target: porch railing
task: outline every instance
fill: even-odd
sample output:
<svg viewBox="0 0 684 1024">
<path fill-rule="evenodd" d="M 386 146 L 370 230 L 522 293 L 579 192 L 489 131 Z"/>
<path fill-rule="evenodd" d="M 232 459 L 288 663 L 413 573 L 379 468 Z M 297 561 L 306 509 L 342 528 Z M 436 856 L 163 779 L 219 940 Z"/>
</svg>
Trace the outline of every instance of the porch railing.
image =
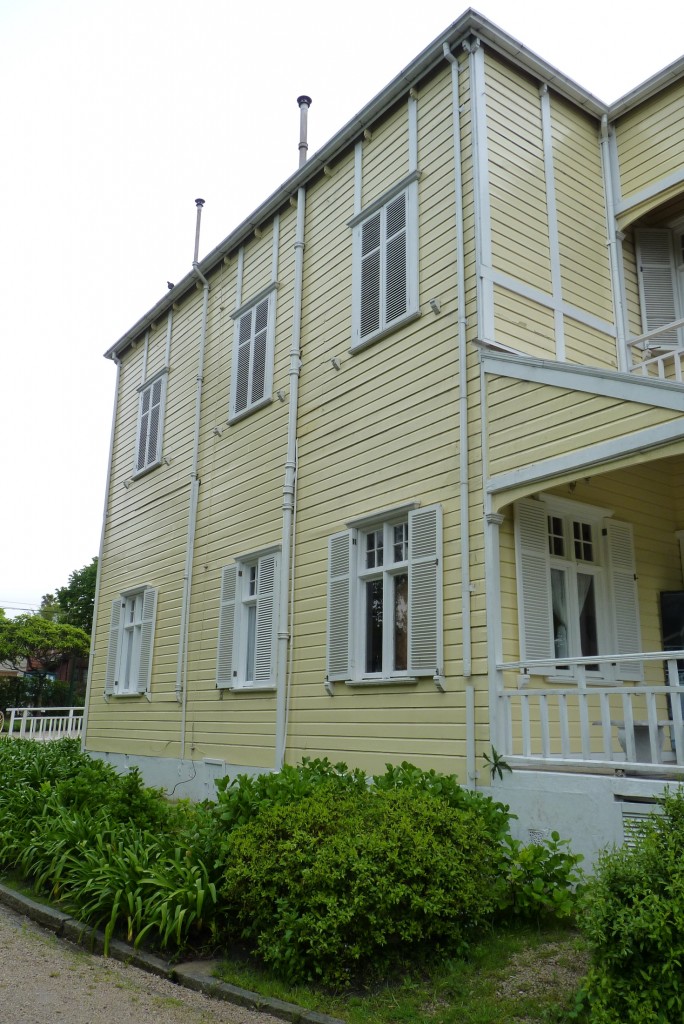
<svg viewBox="0 0 684 1024">
<path fill-rule="evenodd" d="M 7 736 L 14 739 L 29 739 L 41 741 L 50 741 L 65 738 L 80 738 L 82 734 L 84 707 L 49 707 L 41 708 L 7 708 L 7 716 L 9 721 Z"/>
<path fill-rule="evenodd" d="M 648 652 L 616 656 L 502 663 L 497 666 L 500 673 L 516 673 L 518 688 L 501 685 L 498 696 L 498 741 L 502 755 L 509 761 L 547 765 L 619 768 L 637 764 L 650 773 L 662 771 L 664 765 L 677 774 L 684 772 L 684 670 L 681 679 L 678 664 L 684 661 L 684 650 L 669 652 Z M 588 668 L 596 666 L 619 679 L 621 665 L 636 662 L 665 664 L 665 681 L 662 685 L 592 682 Z M 547 682 L 538 688 L 532 677 L 558 675 L 560 671 L 573 669 L 576 675 L 572 685 Z"/>
<path fill-rule="evenodd" d="M 632 373 L 643 376 L 681 383 L 684 379 L 682 371 L 682 365 L 684 358 L 684 349 L 672 344 L 672 333 L 678 334 L 680 328 L 684 327 L 684 317 L 640 336 L 628 340 Z M 670 335 L 664 343 L 663 335 Z"/>
</svg>

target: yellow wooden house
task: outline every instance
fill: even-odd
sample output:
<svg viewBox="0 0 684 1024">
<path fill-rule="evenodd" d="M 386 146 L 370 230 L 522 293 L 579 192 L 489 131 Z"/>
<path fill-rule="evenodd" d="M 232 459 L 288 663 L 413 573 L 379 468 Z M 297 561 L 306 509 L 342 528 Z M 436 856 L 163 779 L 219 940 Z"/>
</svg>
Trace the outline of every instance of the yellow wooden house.
<svg viewBox="0 0 684 1024">
<path fill-rule="evenodd" d="M 106 353 L 118 368 L 87 706 L 85 749 L 120 766 L 139 764 L 148 780 L 179 796 L 209 797 L 219 775 L 272 770 L 307 756 L 328 756 L 374 773 L 403 760 L 458 775 L 464 785 L 495 791 L 518 814 L 517 831 L 533 840 L 557 828 L 591 859 L 605 842 L 620 841 L 663 788 L 684 775 L 683 705 L 678 666 L 684 664 L 684 385 L 684 61 L 675 63 L 609 108 L 478 14 L 469 9 L 210 254 L 194 261 L 188 273 Z M 492 781 L 484 757 L 494 748 L 513 770 Z M 299 98 L 304 125 L 309 100 Z"/>
</svg>

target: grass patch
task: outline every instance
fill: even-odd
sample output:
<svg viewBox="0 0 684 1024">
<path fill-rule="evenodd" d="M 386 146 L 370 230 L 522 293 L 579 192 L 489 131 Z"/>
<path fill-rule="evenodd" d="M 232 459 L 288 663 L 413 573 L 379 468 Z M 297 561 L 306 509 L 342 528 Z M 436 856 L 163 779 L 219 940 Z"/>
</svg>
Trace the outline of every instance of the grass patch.
<svg viewBox="0 0 684 1024">
<path fill-rule="evenodd" d="M 538 929 L 520 926 L 491 933 L 473 946 L 467 960 L 455 960 L 436 967 L 428 976 L 407 974 L 395 982 L 366 990 L 339 994 L 326 994 L 305 986 L 287 987 L 268 973 L 245 963 L 225 962 L 219 972 L 223 981 L 341 1018 L 349 1024 L 519 1024 L 561 1024 L 568 1019 L 580 982 L 588 967 L 588 956 L 583 939 L 573 929 L 552 927 Z"/>
</svg>

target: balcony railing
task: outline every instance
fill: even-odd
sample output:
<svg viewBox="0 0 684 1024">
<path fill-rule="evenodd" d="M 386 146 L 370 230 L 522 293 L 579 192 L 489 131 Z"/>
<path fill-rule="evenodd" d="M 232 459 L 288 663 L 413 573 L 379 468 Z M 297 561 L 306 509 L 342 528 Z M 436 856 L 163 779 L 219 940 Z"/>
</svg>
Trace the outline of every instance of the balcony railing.
<svg viewBox="0 0 684 1024">
<path fill-rule="evenodd" d="M 669 652 L 653 652 L 616 656 L 503 663 L 497 666 L 501 673 L 516 672 L 518 689 L 501 687 L 498 697 L 498 741 L 503 757 L 512 764 L 563 768 L 580 767 L 584 770 L 618 769 L 633 765 L 646 774 L 684 774 L 684 686 L 680 680 L 678 665 L 684 658 L 684 650 Z M 664 663 L 666 683 L 662 685 L 591 682 L 594 672 L 619 678 L 621 663 Z M 554 676 L 572 669 L 577 677 L 572 685 L 547 682 L 538 688 L 532 683 L 532 677 Z"/>
<path fill-rule="evenodd" d="M 7 716 L 9 720 L 7 736 L 14 739 L 30 739 L 44 742 L 66 738 L 80 738 L 82 734 L 84 707 L 49 707 L 41 708 L 7 708 Z"/>
<path fill-rule="evenodd" d="M 676 339 L 680 336 L 679 331 L 684 325 L 684 317 L 640 336 L 627 340 L 630 351 L 631 373 L 681 383 L 683 379 L 682 364 L 684 357 L 684 348 L 678 347 Z"/>
</svg>

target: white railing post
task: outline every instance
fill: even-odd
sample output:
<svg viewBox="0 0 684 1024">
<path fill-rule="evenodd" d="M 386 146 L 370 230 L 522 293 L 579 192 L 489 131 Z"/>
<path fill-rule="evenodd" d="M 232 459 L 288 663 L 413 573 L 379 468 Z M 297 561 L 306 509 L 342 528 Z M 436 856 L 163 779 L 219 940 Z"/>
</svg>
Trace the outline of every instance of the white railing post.
<svg viewBox="0 0 684 1024">
<path fill-rule="evenodd" d="M 20 722 L 20 727 L 19 738 L 24 738 L 25 734 L 27 721 L 28 709 L 24 708 L 23 711 Z"/>
<path fill-rule="evenodd" d="M 683 726 L 682 703 L 683 696 L 680 682 L 678 665 L 676 659 L 667 659 L 667 672 L 668 686 L 674 691 L 669 695 L 670 711 L 672 720 L 671 741 L 677 765 L 684 764 L 684 739 Z"/>
</svg>

